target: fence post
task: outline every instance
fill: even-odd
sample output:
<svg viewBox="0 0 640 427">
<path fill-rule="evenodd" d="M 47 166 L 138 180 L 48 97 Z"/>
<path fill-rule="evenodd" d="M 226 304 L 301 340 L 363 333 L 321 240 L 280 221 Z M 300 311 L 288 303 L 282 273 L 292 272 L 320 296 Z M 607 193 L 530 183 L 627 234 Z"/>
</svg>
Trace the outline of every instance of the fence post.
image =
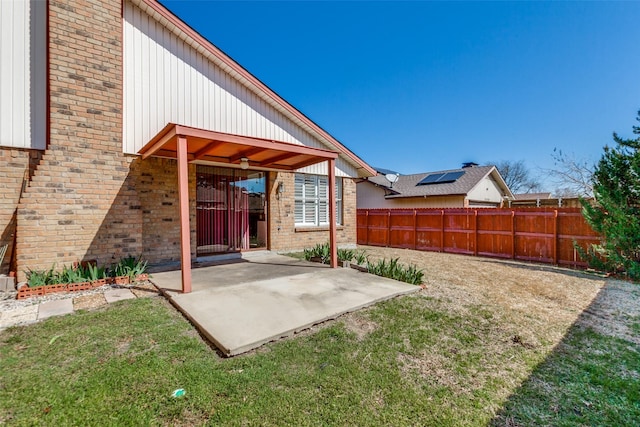
<svg viewBox="0 0 640 427">
<path fill-rule="evenodd" d="M 512 210 L 511 213 L 511 258 L 515 260 L 515 211 Z"/>
<path fill-rule="evenodd" d="M 444 240 L 444 236 L 445 226 L 444 217 L 445 211 L 443 210 L 441 210 L 441 252 L 444 252 L 445 243 Z"/>
<path fill-rule="evenodd" d="M 365 242 L 366 240 L 366 245 L 369 245 L 369 210 L 366 210 L 366 214 L 365 218 L 366 224 L 365 222 L 366 228 L 366 237 Z"/>
<path fill-rule="evenodd" d="M 389 208 L 387 218 L 387 247 L 390 247 L 391 245 L 391 211 Z"/>
<path fill-rule="evenodd" d="M 553 248 L 553 261 L 554 265 L 558 265 L 558 209 L 554 210 L 554 227 Z"/>
<path fill-rule="evenodd" d="M 474 256 L 477 256 L 478 252 L 477 248 L 478 246 L 478 211 L 474 209 Z"/>
<path fill-rule="evenodd" d="M 416 250 L 417 248 L 417 212 L 414 208 L 413 219 L 413 249 Z"/>
</svg>

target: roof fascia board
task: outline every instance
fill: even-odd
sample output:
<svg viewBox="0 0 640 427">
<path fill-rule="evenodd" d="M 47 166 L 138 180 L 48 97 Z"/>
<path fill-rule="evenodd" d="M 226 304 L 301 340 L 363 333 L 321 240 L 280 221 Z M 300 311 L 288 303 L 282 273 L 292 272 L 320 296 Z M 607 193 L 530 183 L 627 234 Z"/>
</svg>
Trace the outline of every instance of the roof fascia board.
<svg viewBox="0 0 640 427">
<path fill-rule="evenodd" d="M 513 200 L 515 198 L 514 195 L 499 172 L 499 170 L 495 167 L 494 167 L 491 172 L 491 173 L 497 180 L 502 187 L 503 185 L 503 189 L 506 189 L 507 195 L 509 198 Z"/>
<path fill-rule="evenodd" d="M 506 195 L 513 200 L 514 196 L 504 180 L 495 166 L 494 166 L 469 190 L 469 194 L 486 178 L 490 175 L 492 175 L 494 179 L 502 190 L 507 193 Z"/>
</svg>

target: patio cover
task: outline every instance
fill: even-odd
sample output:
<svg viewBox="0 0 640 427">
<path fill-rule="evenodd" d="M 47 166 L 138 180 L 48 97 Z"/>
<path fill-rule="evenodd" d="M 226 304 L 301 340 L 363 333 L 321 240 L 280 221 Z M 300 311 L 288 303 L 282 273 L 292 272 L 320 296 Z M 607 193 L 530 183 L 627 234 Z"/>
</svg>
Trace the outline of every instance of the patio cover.
<svg viewBox="0 0 640 427">
<path fill-rule="evenodd" d="M 169 123 L 138 152 L 144 161 L 150 156 L 176 158 L 178 166 L 178 190 L 179 197 L 182 285 L 183 294 L 191 292 L 191 249 L 189 218 L 188 163 L 193 162 L 214 164 L 240 165 L 242 159 L 247 159 L 251 168 L 260 170 L 293 171 L 325 160 L 328 164 L 329 188 L 335 188 L 335 161 L 338 156 L 337 152 L 277 141 L 217 132 Z M 329 219 L 330 229 L 331 267 L 337 267 L 336 225 L 335 220 L 335 191 L 329 191 Z"/>
</svg>

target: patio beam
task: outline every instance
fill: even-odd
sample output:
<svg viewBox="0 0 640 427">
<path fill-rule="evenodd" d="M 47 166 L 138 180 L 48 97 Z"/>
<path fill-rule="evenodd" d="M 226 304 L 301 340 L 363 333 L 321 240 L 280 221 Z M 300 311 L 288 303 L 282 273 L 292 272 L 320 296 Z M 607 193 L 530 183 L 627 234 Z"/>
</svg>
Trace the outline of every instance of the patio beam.
<svg viewBox="0 0 640 427">
<path fill-rule="evenodd" d="M 181 252 L 181 265 L 182 293 L 191 293 L 191 251 L 189 207 L 188 157 L 187 154 L 187 138 L 183 136 L 178 136 L 176 144 L 177 148 L 178 193 L 179 199 L 180 236 Z"/>
<path fill-rule="evenodd" d="M 260 166 L 263 167 L 268 167 L 277 163 L 284 160 L 295 157 L 299 156 L 299 154 L 295 153 L 290 153 L 285 153 L 279 154 L 277 155 L 269 158 L 261 162 L 260 161 Z"/>
<path fill-rule="evenodd" d="M 261 147 L 255 147 L 242 151 L 239 153 L 230 157 L 229 158 L 229 163 L 235 163 L 243 158 L 248 158 L 251 156 L 267 150 L 267 148 Z"/>
<path fill-rule="evenodd" d="M 337 249 L 336 214 L 335 185 L 336 187 L 335 168 L 335 159 L 329 159 L 327 162 L 328 166 L 329 206 L 329 224 L 330 236 L 329 240 L 331 253 L 330 256 L 330 265 L 333 269 L 338 267 Z"/>
<path fill-rule="evenodd" d="M 148 145 L 143 148 L 145 151 L 141 153 L 143 160 L 153 155 L 163 147 L 167 143 L 176 136 L 175 127 L 166 126 L 152 141 L 151 145 Z"/>
<path fill-rule="evenodd" d="M 199 160 L 202 158 L 215 148 L 225 143 L 221 141 L 213 141 L 209 143 L 204 147 L 196 152 L 195 152 L 193 156 L 194 160 Z"/>
<path fill-rule="evenodd" d="M 292 170 L 297 170 L 314 164 L 318 163 L 317 159 L 315 158 L 308 158 L 304 160 L 289 166 L 291 171 Z"/>
</svg>

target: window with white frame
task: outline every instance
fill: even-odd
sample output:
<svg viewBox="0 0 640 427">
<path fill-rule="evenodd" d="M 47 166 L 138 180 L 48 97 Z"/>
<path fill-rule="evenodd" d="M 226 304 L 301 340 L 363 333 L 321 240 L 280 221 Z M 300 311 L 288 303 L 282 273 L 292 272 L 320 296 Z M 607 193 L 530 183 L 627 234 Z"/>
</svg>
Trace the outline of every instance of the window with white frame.
<svg viewBox="0 0 640 427">
<path fill-rule="evenodd" d="M 328 195 L 328 177 L 324 176 L 304 174 L 295 174 L 295 224 L 298 226 L 320 226 L 329 224 L 328 211 L 329 200 Z M 336 224 L 342 224 L 342 178 L 336 177 L 335 197 L 336 205 Z"/>
</svg>

